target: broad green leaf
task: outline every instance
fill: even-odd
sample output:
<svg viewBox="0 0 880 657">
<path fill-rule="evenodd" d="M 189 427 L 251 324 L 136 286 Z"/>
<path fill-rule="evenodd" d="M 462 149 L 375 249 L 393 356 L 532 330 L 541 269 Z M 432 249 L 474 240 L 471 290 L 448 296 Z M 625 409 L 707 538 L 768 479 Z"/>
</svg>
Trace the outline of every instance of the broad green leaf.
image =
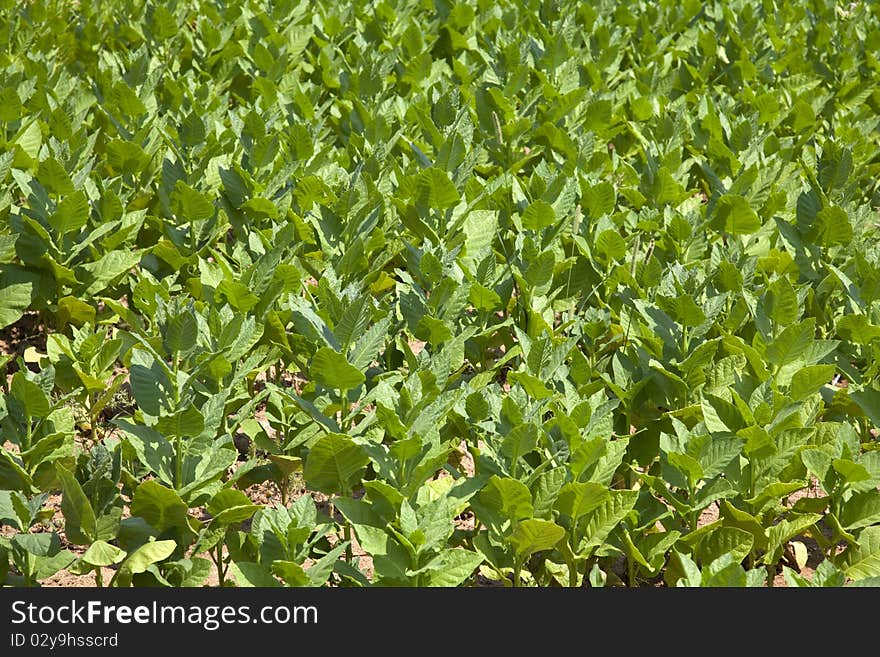
<svg viewBox="0 0 880 657">
<path fill-rule="evenodd" d="M 349 363 L 343 355 L 328 347 L 322 347 L 317 351 L 312 359 L 309 371 L 312 377 L 321 385 L 327 388 L 342 390 L 349 390 L 359 387 L 365 380 L 365 376 L 361 371 Z"/>
<path fill-rule="evenodd" d="M 819 391 L 822 386 L 829 383 L 834 375 L 836 368 L 834 365 L 812 365 L 799 370 L 793 375 L 790 386 L 789 393 L 794 401 L 800 401 Z"/>
<path fill-rule="evenodd" d="M 277 560 L 272 563 L 272 573 L 283 581 L 289 586 L 296 587 L 300 587 L 309 585 L 310 579 L 308 575 L 301 565 L 291 561 Z"/>
<path fill-rule="evenodd" d="M 529 205 L 522 214 L 522 224 L 525 229 L 536 231 L 540 231 L 545 228 L 553 225 L 556 221 L 556 213 L 551 205 L 543 201 L 539 200 Z"/>
<path fill-rule="evenodd" d="M 18 321 L 29 307 L 31 301 L 33 285 L 30 283 L 12 283 L 0 285 L 0 330 Z"/>
<path fill-rule="evenodd" d="M 437 587 L 457 587 L 470 577 L 483 560 L 483 555 L 468 550 L 448 548 L 444 550 L 436 557 L 430 561 L 426 567 L 428 573 L 424 580 L 424 586 Z"/>
<path fill-rule="evenodd" d="M 76 326 L 81 326 L 87 323 L 92 324 L 96 318 L 96 309 L 91 305 L 82 301 L 76 297 L 68 296 L 59 299 L 58 304 L 57 314 L 59 321 L 63 324 L 73 324 Z"/>
<path fill-rule="evenodd" d="M 550 397 L 554 394 L 552 390 L 548 389 L 540 379 L 526 372 L 509 372 L 508 379 L 513 383 L 517 383 L 521 385 L 529 396 L 536 400 L 541 400 Z"/>
<path fill-rule="evenodd" d="M 582 516 L 595 510 L 610 499 L 610 493 L 607 488 L 599 484 L 588 482 L 583 483 L 577 482 L 569 482 L 562 486 L 553 506 L 561 515 L 569 518 L 576 523 Z"/>
<path fill-rule="evenodd" d="M 252 517 L 261 507 L 253 503 L 243 492 L 233 489 L 225 488 L 212 497 L 207 506 L 207 510 L 213 517 L 211 521 L 212 526 L 225 526 L 240 523 Z"/>
<path fill-rule="evenodd" d="M 875 426 L 880 426 L 880 391 L 869 388 L 850 393 L 850 398 L 854 400 Z"/>
<path fill-rule="evenodd" d="M 187 516 L 187 506 L 175 491 L 153 480 L 148 480 L 139 485 L 132 498 L 131 509 L 132 515 L 143 519 L 160 532 L 173 527 L 188 527 Z"/>
<path fill-rule="evenodd" d="M 610 491 L 610 498 L 599 507 L 585 517 L 582 541 L 578 549 L 583 552 L 587 552 L 594 548 L 601 546 L 613 529 L 628 515 L 635 505 L 638 498 L 638 491 Z"/>
<path fill-rule="evenodd" d="M 767 529 L 768 544 L 766 552 L 762 560 L 766 564 L 770 565 L 777 562 L 781 554 L 784 544 L 820 520 L 822 516 L 818 514 L 795 515 L 790 519 L 783 520 Z"/>
<path fill-rule="evenodd" d="M 49 218 L 49 224 L 58 236 L 63 236 L 70 232 L 79 231 L 88 221 L 90 209 L 88 200 L 83 192 L 79 191 L 68 195 L 59 203 L 56 210 Z"/>
<path fill-rule="evenodd" d="M 115 576 L 111 582 L 111 586 L 129 585 L 131 575 L 144 572 L 152 565 L 163 561 L 173 553 L 177 546 L 176 542 L 172 540 L 161 540 L 146 543 L 131 553 L 120 565 Z"/>
<path fill-rule="evenodd" d="M 98 533 L 95 513 L 81 486 L 72 473 L 58 462 L 55 466 L 57 475 L 62 485 L 63 494 L 61 507 L 65 520 L 65 535 L 72 543 L 80 545 L 89 545 L 95 541 Z"/>
<path fill-rule="evenodd" d="M 108 543 L 102 540 L 98 540 L 91 544 L 81 558 L 82 561 L 92 567 L 102 567 L 111 566 L 119 563 L 126 558 L 126 552 L 118 547 Z"/>
<path fill-rule="evenodd" d="M 330 494 L 350 491 L 369 461 L 365 449 L 343 434 L 327 434 L 319 439 L 311 448 L 305 460 L 304 476 L 307 484 L 316 490 Z"/>
<path fill-rule="evenodd" d="M 12 378 L 10 389 L 12 396 L 16 398 L 21 404 L 26 415 L 31 418 L 44 418 L 48 416 L 50 411 L 50 404 L 45 392 L 35 383 L 28 380 L 22 372 L 17 372 Z"/>
<path fill-rule="evenodd" d="M 741 413 L 734 404 L 714 395 L 704 393 L 701 403 L 704 421 L 708 430 L 713 433 L 735 433 L 744 427 L 745 421 Z"/>
<path fill-rule="evenodd" d="M 170 415 L 164 415 L 160 417 L 156 425 L 156 429 L 165 436 L 182 437 L 195 437 L 201 434 L 205 426 L 204 417 L 190 402 L 184 409 Z"/>
<path fill-rule="evenodd" d="M 856 581 L 880 576 L 880 526 L 865 527 L 859 535 L 857 545 L 850 545 L 835 561 L 836 565 L 842 568 L 847 577 Z"/>
<path fill-rule="evenodd" d="M 769 286 L 765 295 L 765 312 L 779 326 L 787 327 L 797 320 L 800 314 L 800 309 L 796 293 L 787 277 L 780 277 Z"/>
<path fill-rule="evenodd" d="M 531 494 L 525 484 L 515 479 L 509 478 L 502 478 L 494 475 L 480 492 L 474 502 L 478 517 L 481 515 L 481 507 L 490 513 L 496 514 L 502 518 L 514 521 L 530 517 L 534 512 L 532 504 Z"/>
<path fill-rule="evenodd" d="M 58 195 L 65 195 L 72 194 L 75 190 L 72 182 L 67 172 L 55 158 L 49 158 L 40 163 L 39 167 L 38 180 L 50 193 Z"/>
<path fill-rule="evenodd" d="M 418 185 L 418 200 L 429 207 L 441 210 L 455 206 L 460 200 L 459 194 L 446 172 L 430 166 L 419 174 Z"/>
<path fill-rule="evenodd" d="M 198 327 L 194 313 L 191 309 L 186 309 L 181 312 L 171 317 L 168 322 L 165 328 L 164 337 L 165 345 L 169 352 L 174 353 L 186 353 L 190 351 L 196 342 L 198 334 Z"/>
<path fill-rule="evenodd" d="M 175 185 L 170 197 L 173 211 L 183 221 L 201 221 L 211 218 L 215 211 L 215 207 L 208 196 L 195 190 L 187 185 L 182 181 L 178 180 Z"/>
<path fill-rule="evenodd" d="M 40 149 L 42 145 L 42 134 L 38 120 L 33 120 L 28 126 L 18 137 L 15 142 L 22 150 L 26 154 L 34 161 L 38 158 Z"/>
<path fill-rule="evenodd" d="M 626 243 L 617 231 L 611 230 L 605 230 L 598 235 L 596 241 L 596 251 L 608 260 L 621 261 L 626 254 Z"/>
<path fill-rule="evenodd" d="M 722 526 L 715 529 L 700 541 L 697 554 L 704 568 L 723 555 L 731 555 L 734 562 L 742 562 L 752 549 L 754 539 L 751 533 L 743 529 Z"/>
<path fill-rule="evenodd" d="M 718 198 L 715 205 L 713 216 L 711 220 L 711 226 L 717 230 L 726 232 L 735 235 L 744 235 L 753 233 L 761 229 L 761 222 L 757 214 L 750 206 L 747 200 L 740 196 L 725 194 Z"/>
<path fill-rule="evenodd" d="M 851 498 L 846 501 L 840 515 L 840 523 L 845 529 L 852 530 L 880 523 L 880 491 L 872 490 L 867 492 L 854 494 Z"/>
<path fill-rule="evenodd" d="M 136 425 L 124 420 L 116 420 L 115 422 L 123 431 L 128 442 L 134 450 L 139 461 L 145 464 L 167 484 L 171 485 L 174 480 L 174 473 L 176 458 L 174 448 L 168 440 L 152 428 L 142 425 Z"/>
<path fill-rule="evenodd" d="M 538 519 L 526 519 L 516 524 L 515 528 L 507 539 L 514 547 L 516 558 L 521 561 L 533 553 L 553 548 L 565 535 L 565 530 L 555 523 Z"/>
<path fill-rule="evenodd" d="M 814 322 L 812 318 L 796 324 L 790 325 L 781 332 L 778 337 L 766 346 L 766 357 L 771 364 L 777 367 L 781 367 L 797 360 L 806 352 L 813 338 Z"/>
<path fill-rule="evenodd" d="M 820 209 L 816 216 L 808 236 L 813 241 L 819 245 L 825 247 L 849 244 L 853 238 L 853 229 L 846 211 L 837 206 L 830 206 Z"/>
<path fill-rule="evenodd" d="M 230 563 L 229 570 L 231 575 L 239 587 L 279 587 L 282 585 L 278 581 L 267 568 L 260 564 L 250 562 L 239 561 Z"/>
</svg>

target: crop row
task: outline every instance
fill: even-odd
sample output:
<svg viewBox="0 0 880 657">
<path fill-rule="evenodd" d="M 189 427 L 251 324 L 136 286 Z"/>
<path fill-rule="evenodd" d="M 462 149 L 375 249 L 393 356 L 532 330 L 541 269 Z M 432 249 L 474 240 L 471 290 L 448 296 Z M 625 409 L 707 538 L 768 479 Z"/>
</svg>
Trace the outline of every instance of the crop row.
<svg viewBox="0 0 880 657">
<path fill-rule="evenodd" d="M 293 1 L 5 2 L 0 17 L 0 532 L 0 583 L 33 587 L 67 573 L 101 585 L 412 586 L 642 586 L 877 585 L 880 581 L 880 248 L 880 60 L 880 5 L 858 2 L 600 2 L 352 0 L 320 7 Z"/>
</svg>

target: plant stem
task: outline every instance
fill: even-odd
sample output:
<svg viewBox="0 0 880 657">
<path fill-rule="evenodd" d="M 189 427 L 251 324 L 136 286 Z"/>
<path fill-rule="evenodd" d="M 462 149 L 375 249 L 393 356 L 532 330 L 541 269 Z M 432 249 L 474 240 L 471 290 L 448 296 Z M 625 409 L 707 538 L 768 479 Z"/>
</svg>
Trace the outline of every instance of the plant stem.
<svg viewBox="0 0 880 657">
<path fill-rule="evenodd" d="M 627 558 L 628 578 L 628 587 L 636 587 L 636 577 L 635 573 L 636 569 L 634 560 L 631 558 Z"/>
<path fill-rule="evenodd" d="M 347 519 L 344 524 L 344 538 L 348 543 L 345 553 L 346 553 L 346 562 L 351 565 L 353 558 L 353 553 L 351 541 L 352 540 L 351 525 Z"/>
<path fill-rule="evenodd" d="M 97 587 L 103 587 L 103 578 L 102 569 L 99 565 L 95 571 L 95 578 Z"/>
<path fill-rule="evenodd" d="M 520 576 L 522 564 L 518 559 L 514 566 L 513 583 L 513 587 L 517 588 L 520 587 Z"/>
<path fill-rule="evenodd" d="M 32 439 L 32 419 L 30 415 L 26 415 L 26 440 L 24 448 L 22 451 L 26 451 L 30 448 Z"/>
<path fill-rule="evenodd" d="M 182 466 L 183 456 L 182 439 L 180 435 L 175 435 L 175 453 L 176 457 L 174 479 L 174 483 L 175 489 L 180 489 L 182 484 Z M 175 412 L 180 411 L 180 391 L 178 382 L 179 376 L 179 354 L 175 353 L 173 359 L 173 364 L 174 382 Z"/>
<path fill-rule="evenodd" d="M 176 456 L 174 480 L 175 489 L 179 490 L 181 488 L 182 472 L 182 463 L 183 459 L 182 448 L 182 440 L 180 436 L 175 436 L 175 450 Z"/>
<path fill-rule="evenodd" d="M 340 428 L 343 433 L 347 433 L 345 418 L 346 420 L 348 401 L 348 389 L 340 389 L 340 417 L 339 422 Z"/>
<path fill-rule="evenodd" d="M 215 559 L 215 563 L 218 571 L 218 576 L 220 588 L 225 586 L 225 571 L 223 567 L 222 550 L 222 541 L 217 543 L 216 550 L 217 554 Z"/>
</svg>

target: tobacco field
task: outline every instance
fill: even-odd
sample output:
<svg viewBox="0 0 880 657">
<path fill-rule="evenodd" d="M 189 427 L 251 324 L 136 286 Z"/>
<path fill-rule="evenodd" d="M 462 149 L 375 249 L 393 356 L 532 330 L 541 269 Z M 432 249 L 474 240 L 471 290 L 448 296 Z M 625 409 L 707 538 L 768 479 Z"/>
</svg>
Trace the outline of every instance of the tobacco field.
<svg viewBox="0 0 880 657">
<path fill-rule="evenodd" d="M 829 587 L 880 586 L 880 3 L 797 1 L 348 0 L 323 3 L 245 0 L 0 0 L 0 582 L 7 586 Z"/>
</svg>

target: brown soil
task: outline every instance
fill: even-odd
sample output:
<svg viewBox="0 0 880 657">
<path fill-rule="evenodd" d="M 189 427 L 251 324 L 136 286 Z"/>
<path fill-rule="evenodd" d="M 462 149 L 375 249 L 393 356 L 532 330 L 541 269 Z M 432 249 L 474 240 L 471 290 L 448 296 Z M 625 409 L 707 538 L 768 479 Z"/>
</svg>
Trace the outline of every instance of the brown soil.
<svg viewBox="0 0 880 657">
<path fill-rule="evenodd" d="M 14 373 L 18 368 L 14 361 L 14 357 L 24 355 L 25 350 L 29 347 L 35 347 L 40 353 L 45 353 L 48 333 L 45 326 L 40 322 L 39 312 L 29 311 L 22 316 L 17 322 L 5 328 L 0 331 L 0 354 L 13 355 L 13 360 L 7 366 L 7 373 Z"/>
</svg>

